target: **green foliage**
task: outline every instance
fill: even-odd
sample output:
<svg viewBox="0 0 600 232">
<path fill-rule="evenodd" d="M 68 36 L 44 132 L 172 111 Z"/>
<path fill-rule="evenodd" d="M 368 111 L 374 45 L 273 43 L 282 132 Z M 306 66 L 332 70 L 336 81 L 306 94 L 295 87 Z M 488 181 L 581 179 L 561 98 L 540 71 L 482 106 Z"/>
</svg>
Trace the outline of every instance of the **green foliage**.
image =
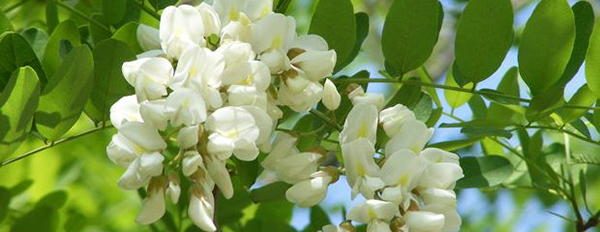
<svg viewBox="0 0 600 232">
<path fill-rule="evenodd" d="M 9 81 L 7 85 L 0 96 L 0 157 L 4 157 L 14 152 L 26 138 L 31 128 L 33 117 L 38 104 L 40 93 L 40 83 L 37 75 L 32 68 L 26 66 L 15 71 Z"/>
<path fill-rule="evenodd" d="M 437 0 L 396 0 L 392 5 L 386 18 L 381 41 L 386 64 L 386 69 L 391 75 L 399 76 L 417 68 L 423 64 L 431 54 L 434 46 L 437 41 L 441 23 L 440 19 L 442 14 L 442 10 Z"/>
<path fill-rule="evenodd" d="M 356 46 L 360 47 L 361 41 L 357 41 L 357 36 L 363 36 L 365 29 L 363 28 L 357 28 L 357 17 L 354 16 L 354 10 L 350 0 L 320 0 L 312 18 L 309 33 L 322 36 L 328 43 L 331 49 L 335 50 L 337 54 L 337 62 L 335 70 L 339 70 L 349 63 L 353 58 L 354 51 Z M 360 19 L 361 21 L 359 27 L 365 27 L 364 19 Z M 362 39 L 364 41 L 364 35 Z"/>
<path fill-rule="evenodd" d="M 61 65 L 64 58 L 61 52 L 61 46 L 63 47 L 67 45 L 73 47 L 81 45 L 81 39 L 79 30 L 77 26 L 74 21 L 68 20 L 60 23 L 53 32 L 48 39 L 44 54 L 42 61 L 43 66 L 46 73 L 49 77 L 53 77 L 54 73 L 58 70 L 59 66 Z"/>
<path fill-rule="evenodd" d="M 0 63 L 2 64 L 0 67 L 0 89 L 4 89 L 8 82 L 12 73 L 20 67 L 29 66 L 33 68 L 38 74 L 39 79 L 43 86 L 47 82 L 46 77 L 38 59 L 28 43 L 22 36 L 16 33 L 6 32 L 0 36 Z"/>
<path fill-rule="evenodd" d="M 473 94 L 469 93 L 461 92 L 449 90 L 445 90 L 444 93 L 445 98 L 449 105 L 453 108 L 457 108 L 465 104 L 469 101 Z M 446 75 L 446 79 L 445 84 L 448 86 L 455 87 L 459 87 L 455 80 L 454 81 L 454 76 L 451 68 L 447 73 Z M 473 88 L 474 84 L 473 83 L 469 83 L 463 86 L 463 87 L 468 89 Z"/>
<path fill-rule="evenodd" d="M 513 173 L 513 168 L 511 164 L 507 159 L 500 156 L 490 155 L 491 156 L 477 157 L 465 157 L 460 160 L 461 167 L 463 168 L 465 177 L 457 182 L 457 188 L 480 188 L 496 186 L 500 184 Z"/>
<path fill-rule="evenodd" d="M 458 24 L 455 49 L 456 49 L 456 66 L 469 82 L 477 83 L 487 78 L 496 71 L 504 59 L 512 43 L 513 35 L 513 10 L 510 0 L 481 0 L 477 1 L 470 1 L 463 13 Z"/>
<path fill-rule="evenodd" d="M 595 93 L 597 97 L 600 97 L 600 23 L 596 23 L 592 34 L 590 38 L 590 42 L 586 58 L 586 64 L 585 68 L 586 78 L 589 88 Z"/>
<path fill-rule="evenodd" d="M 50 140 L 57 140 L 71 128 L 79 118 L 82 112 L 86 102 L 92 90 L 94 65 L 92 53 L 87 46 L 79 46 L 71 50 L 50 80 L 48 84 L 43 91 L 40 100 L 40 104 L 35 116 L 36 120 L 36 127 L 40 133 L 46 138 Z"/>
<path fill-rule="evenodd" d="M 561 77 L 569 61 L 570 55 L 574 46 L 575 36 L 575 22 L 573 13 L 566 0 L 542 0 L 535 9 L 524 30 L 520 43 L 518 59 L 521 73 L 524 80 L 530 88 L 533 94 L 536 95 L 545 92 L 556 83 Z"/>
</svg>

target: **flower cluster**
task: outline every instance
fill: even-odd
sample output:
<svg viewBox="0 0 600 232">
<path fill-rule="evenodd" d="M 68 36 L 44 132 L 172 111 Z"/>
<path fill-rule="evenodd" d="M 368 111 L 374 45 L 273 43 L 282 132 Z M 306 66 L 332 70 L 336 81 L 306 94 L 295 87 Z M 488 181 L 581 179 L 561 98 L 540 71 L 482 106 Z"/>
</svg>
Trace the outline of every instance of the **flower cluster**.
<svg viewBox="0 0 600 232">
<path fill-rule="evenodd" d="M 415 117 L 414 113 L 402 105 L 397 105 L 381 110 L 383 106 L 383 95 L 366 93 L 359 87 L 349 94 L 354 105 L 346 120 L 343 131 L 339 134 L 347 180 L 352 189 L 353 196 L 360 194 L 368 200 L 350 210 L 347 216 L 349 220 L 368 224 L 367 231 L 379 232 L 390 231 L 431 232 L 440 231 L 458 231 L 461 223 L 460 218 L 456 210 L 456 195 L 453 189 L 457 180 L 464 176 L 456 154 L 434 148 L 423 148 L 431 137 L 433 131 Z M 380 155 L 375 147 L 378 127 L 382 128 L 389 139 Z M 344 231 L 341 227 L 337 228 L 329 226 L 323 231 Z"/>
<path fill-rule="evenodd" d="M 270 140 L 278 119 L 283 116 L 279 106 L 286 106 L 298 112 L 307 111 L 321 101 L 332 111 L 339 106 L 340 98 L 332 82 L 322 80 L 332 74 L 337 55 L 320 36 L 312 35 L 296 35 L 295 19 L 272 11 L 272 0 L 241 1 L 229 0 L 217 0 L 211 5 L 204 3 L 197 6 L 184 5 L 167 7 L 162 13 L 158 30 L 142 24 L 138 29 L 138 40 L 146 52 L 139 55 L 137 60 L 123 64 L 122 71 L 126 80 L 135 90 L 135 95 L 123 97 L 111 107 L 110 120 L 118 132 L 107 147 L 108 156 L 115 163 L 127 169 L 117 184 L 124 189 L 133 190 L 147 186 L 147 195 L 137 219 L 138 223 L 149 224 L 160 219 L 165 213 L 165 198 L 174 203 L 178 202 L 183 190 L 189 190 L 188 215 L 195 225 L 206 231 L 216 231 L 213 221 L 215 185 L 225 198 L 233 197 L 233 188 L 226 163 L 232 156 L 242 161 L 254 161 L 261 152 L 268 152 L 272 149 Z M 334 179 L 327 171 L 316 171 L 317 153 L 300 153 L 288 156 L 287 144 L 293 138 L 281 138 L 270 154 L 282 153 L 287 156 L 280 159 L 273 155 L 264 164 L 272 163 L 276 169 L 289 168 L 286 176 L 279 176 L 291 183 L 298 183 L 296 188 L 330 183 Z M 311 200 L 301 200 L 290 194 L 290 198 L 302 205 L 316 204 Z M 302 160 L 302 169 L 295 166 L 297 160 Z"/>
</svg>

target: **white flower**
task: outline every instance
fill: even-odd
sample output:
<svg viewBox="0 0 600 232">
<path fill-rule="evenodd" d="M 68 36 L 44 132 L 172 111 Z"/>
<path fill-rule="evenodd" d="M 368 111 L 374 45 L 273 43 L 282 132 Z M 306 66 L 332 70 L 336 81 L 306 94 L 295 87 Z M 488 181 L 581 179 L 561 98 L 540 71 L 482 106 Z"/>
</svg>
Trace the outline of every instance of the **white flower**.
<svg viewBox="0 0 600 232">
<path fill-rule="evenodd" d="M 342 144 L 342 151 L 347 179 L 350 186 L 352 186 L 353 192 L 353 196 L 355 196 L 357 192 L 361 190 L 361 186 L 371 187 L 373 182 L 368 183 L 369 179 L 365 177 L 377 177 L 379 174 L 379 168 L 373 158 L 375 151 L 372 143 L 365 138 L 360 138 L 348 143 Z M 365 197 L 373 197 L 368 195 Z M 370 189 L 369 187 L 364 190 Z M 365 192 L 368 194 L 369 191 Z"/>
<path fill-rule="evenodd" d="M 144 122 L 162 131 L 166 129 L 168 125 L 168 118 L 166 112 L 166 103 L 165 99 L 157 99 L 159 100 L 145 101 L 140 104 L 140 113 L 142 118 Z"/>
<path fill-rule="evenodd" d="M 250 19 L 244 14 L 240 14 L 238 20 L 234 21 L 231 21 L 224 26 L 221 32 L 221 41 L 225 43 L 226 42 L 234 41 L 249 42 L 251 41 L 252 34 L 251 23 Z"/>
<path fill-rule="evenodd" d="M 448 232 L 455 232 L 459 231 L 462 223 L 461 217 L 456 210 L 456 206 L 451 206 L 440 204 L 431 204 L 429 205 L 425 205 L 421 210 L 443 215 L 444 219 L 444 223 L 443 228 L 439 231 Z"/>
<path fill-rule="evenodd" d="M 164 58 L 155 57 L 151 58 L 143 58 L 133 61 L 123 63 L 122 70 L 123 74 L 128 83 L 134 87 L 138 101 L 139 102 L 146 100 L 152 100 L 160 98 L 167 94 L 167 85 L 172 78 L 173 73 L 173 69 L 170 62 Z"/>
<path fill-rule="evenodd" d="M 177 141 L 181 148 L 189 148 L 194 146 L 198 144 L 199 138 L 198 139 L 199 128 L 201 128 L 197 125 L 192 125 L 194 126 L 185 127 L 181 128 L 177 136 Z"/>
<path fill-rule="evenodd" d="M 316 35 L 306 35 L 296 38 L 296 39 L 291 46 L 292 49 L 288 52 L 288 56 L 292 55 L 290 64 L 304 71 L 308 80 L 319 81 L 324 78 L 331 75 L 334 69 L 337 57 L 335 50 L 328 50 L 327 42 L 321 37 Z"/>
<path fill-rule="evenodd" d="M 241 14 L 247 15 L 252 21 L 254 21 L 263 17 L 268 14 L 272 13 L 272 0 L 220 0 L 214 1 L 213 8 L 218 12 L 221 17 L 222 22 L 226 23 L 226 22 L 238 20 Z"/>
<path fill-rule="evenodd" d="M 169 198 L 173 204 L 177 204 L 178 203 L 181 192 L 180 182 L 178 176 L 174 174 L 170 175 L 169 176 L 169 182 L 165 193 Z"/>
<path fill-rule="evenodd" d="M 359 104 L 355 105 L 349 113 L 344 124 L 344 128 L 340 134 L 340 141 L 342 144 L 351 142 L 355 140 L 363 138 L 367 139 L 370 143 L 374 145 L 376 141 L 377 125 L 378 113 L 377 109 L 374 105 L 370 104 Z"/>
<path fill-rule="evenodd" d="M 301 152 L 303 153 L 291 154 L 286 156 L 279 159 L 274 169 L 271 170 L 275 172 L 278 179 L 291 184 L 294 184 L 310 177 L 310 175 L 317 171 L 319 162 L 322 157 L 322 155 L 318 153 L 308 152 Z"/>
<path fill-rule="evenodd" d="M 192 186 L 192 193 L 190 197 L 190 201 L 188 210 L 188 214 L 193 223 L 201 229 L 205 231 L 216 231 L 216 227 L 213 222 L 214 212 L 214 199 L 211 192 L 201 186 Z"/>
<path fill-rule="evenodd" d="M 330 110 L 335 110 L 340 106 L 341 98 L 341 97 L 336 87 L 333 82 L 330 81 L 332 80 L 326 79 L 325 81 L 322 101 L 326 108 Z"/>
<path fill-rule="evenodd" d="M 271 75 L 268 67 L 263 63 L 259 61 L 249 61 L 245 62 L 236 63 L 228 67 L 226 71 L 223 75 L 223 85 L 236 85 L 253 86 L 257 88 L 258 90 L 263 91 L 267 90 L 267 89 L 271 83 Z"/>
<path fill-rule="evenodd" d="M 161 45 L 165 53 L 172 58 L 179 58 L 184 51 L 190 47 L 195 46 L 202 46 L 205 42 L 204 38 L 205 34 L 204 21 L 202 16 L 196 8 L 188 5 L 182 5 L 177 7 L 171 6 L 164 9 L 161 15 L 159 30 Z"/>
<path fill-rule="evenodd" d="M 272 74 L 278 74 L 289 69 L 293 67 L 291 67 L 290 61 L 285 51 L 280 49 L 273 49 L 267 51 L 260 54 L 259 60 L 264 63 L 268 66 Z"/>
<path fill-rule="evenodd" d="M 310 207 L 315 205 L 322 201 L 325 197 L 327 192 L 327 188 L 333 179 L 331 176 L 324 172 L 314 173 L 310 179 L 304 180 L 295 184 L 286 191 L 286 198 L 291 202 L 296 204 L 301 207 Z"/>
<path fill-rule="evenodd" d="M 154 179 L 150 184 L 148 188 L 147 195 L 142 204 L 141 210 L 136 219 L 136 222 L 145 225 L 153 223 L 157 221 L 165 214 L 166 210 L 164 197 L 165 195 L 165 190 L 163 185 L 162 187 L 163 181 Z"/>
<path fill-rule="evenodd" d="M 456 181 L 464 177 L 462 168 L 461 168 L 458 160 L 459 158 L 456 154 L 435 148 L 428 148 L 421 152 L 421 156 L 427 161 L 428 165 L 420 181 L 419 186 L 421 188 L 432 188 L 449 189 L 454 188 Z"/>
<path fill-rule="evenodd" d="M 276 169 L 281 160 L 289 155 L 300 153 L 296 147 L 297 138 L 290 135 L 286 133 L 277 133 L 271 151 L 267 156 L 261 163 L 261 164 L 265 169 L 270 170 Z"/>
<path fill-rule="evenodd" d="M 159 34 L 159 30 L 157 29 L 144 24 L 139 24 L 137 28 L 136 33 L 137 39 L 142 50 L 147 51 L 159 49 L 161 49 L 161 46 Z"/>
<path fill-rule="evenodd" d="M 369 223 L 375 220 L 380 220 L 388 222 L 394 218 L 399 212 L 398 207 L 392 203 L 384 201 L 370 199 L 372 200 L 367 200 L 359 205 L 351 209 L 348 213 L 347 218 L 353 221 L 364 223 Z"/>
<path fill-rule="evenodd" d="M 433 129 L 429 129 L 423 122 L 416 120 L 410 120 L 405 123 L 400 131 L 396 134 L 390 138 L 385 147 L 385 151 L 386 155 L 391 154 L 401 149 L 409 149 L 416 153 L 419 153 L 430 139 L 433 133 Z"/>
<path fill-rule="evenodd" d="M 253 86 L 234 85 L 229 87 L 227 92 L 228 94 L 228 105 L 233 106 L 255 106 L 263 110 L 263 111 L 267 109 L 268 99 L 267 93 L 263 91 L 257 90 L 257 88 Z"/>
<path fill-rule="evenodd" d="M 385 186 L 385 184 L 381 178 L 377 177 L 372 177 L 368 175 L 366 175 L 359 177 L 359 178 L 352 187 L 352 192 L 353 196 L 360 192 L 365 198 L 370 199 L 371 199 L 375 197 L 375 191 L 379 190 Z"/>
<path fill-rule="evenodd" d="M 402 205 L 405 201 L 406 197 L 404 197 L 408 194 L 405 190 L 405 188 L 398 186 L 394 186 L 396 187 L 388 187 L 384 188 L 381 194 L 380 198 L 383 200 L 391 202 L 397 205 Z"/>
<path fill-rule="evenodd" d="M 166 102 L 167 114 L 169 117 L 171 124 L 174 126 L 187 125 L 185 126 L 195 125 L 201 123 L 205 121 L 207 117 L 206 106 L 201 95 L 194 90 L 182 88 L 174 91 L 168 96 Z"/>
<path fill-rule="evenodd" d="M 425 205 L 438 205 L 455 209 L 456 207 L 456 193 L 452 190 L 431 188 L 419 191 L 420 195 L 422 198 Z"/>
<path fill-rule="evenodd" d="M 135 95 L 126 96 L 121 98 L 111 106 L 110 111 L 110 119 L 113 126 L 118 129 L 124 121 L 125 122 L 129 121 L 136 122 L 143 122 L 142 118 L 140 114 L 140 106 L 137 101 Z"/>
<path fill-rule="evenodd" d="M 225 60 L 225 70 L 240 63 L 243 63 L 254 60 L 256 55 L 252 49 L 252 46 L 248 43 L 237 41 L 224 41 L 215 51 L 222 54 Z"/>
<path fill-rule="evenodd" d="M 216 35 L 218 36 L 220 34 L 221 26 L 221 22 L 219 16 L 219 15 L 212 6 L 203 2 L 196 6 L 196 8 L 202 17 L 203 27 L 205 36 Z"/>
<path fill-rule="evenodd" d="M 167 145 L 166 144 L 156 129 L 149 125 L 145 123 L 135 122 L 126 122 L 121 125 L 121 128 L 119 128 L 118 134 L 123 136 L 117 138 L 124 138 L 130 141 L 132 146 L 131 150 L 138 154 L 144 153 L 146 151 L 157 151 L 165 149 Z"/>
<path fill-rule="evenodd" d="M 220 190 L 223 195 L 226 199 L 230 199 L 234 193 L 233 187 L 230 175 L 226 167 L 226 161 L 215 158 L 217 157 L 208 156 L 206 159 L 206 166 L 208 174 L 215 183 Z"/>
<path fill-rule="evenodd" d="M 424 211 L 408 211 L 405 216 L 405 220 L 406 224 L 411 232 L 437 232 L 442 230 L 444 226 L 444 222 L 445 218 L 443 214 L 438 214 L 430 212 Z"/>
<path fill-rule="evenodd" d="M 355 96 L 351 98 L 353 105 L 366 104 L 375 105 L 378 111 L 382 109 L 385 103 L 385 99 L 384 99 L 383 95 L 376 93 L 367 93 L 367 94 L 360 96 Z"/>
<path fill-rule="evenodd" d="M 278 49 L 287 50 L 287 49 L 295 37 L 296 33 L 296 26 L 295 19 L 292 17 L 277 13 L 269 14 L 252 25 L 252 43 L 254 51 L 258 54 L 260 54 L 266 51 Z"/>
<path fill-rule="evenodd" d="M 260 135 L 260 130 L 254 117 L 246 108 L 229 106 L 218 109 L 209 116 L 206 123 L 206 129 L 212 133 L 209 135 L 208 152 L 223 160 L 227 159 L 233 154 L 241 160 L 247 161 L 254 160 L 258 155 L 259 151 L 256 146 L 256 142 Z"/>
<path fill-rule="evenodd" d="M 152 177 L 160 175 L 163 167 L 162 162 L 164 158 L 161 154 L 157 153 L 151 153 L 147 154 L 143 154 L 137 158 L 130 164 L 125 172 L 121 177 L 118 184 L 121 188 L 130 190 L 137 189 L 141 187 L 147 183 L 150 179 Z"/>
<path fill-rule="evenodd" d="M 122 167 L 126 168 L 138 157 L 136 156 L 140 154 L 145 151 L 135 144 L 121 134 L 114 134 L 109 144 L 106 149 L 107 154 L 110 160 L 114 163 Z"/>
<path fill-rule="evenodd" d="M 306 82 L 306 86 L 298 92 L 294 91 L 287 85 L 282 85 L 278 90 L 280 104 L 285 105 L 289 107 L 293 110 L 297 112 L 305 112 L 309 110 L 322 99 L 323 87 L 319 83 L 311 82 Z M 304 79 L 301 77 L 296 77 L 295 79 Z"/>
<path fill-rule="evenodd" d="M 182 160 L 182 171 L 185 176 L 190 176 L 193 174 L 200 168 L 204 169 L 203 160 L 201 155 L 196 151 L 188 151 L 184 153 L 184 156 Z"/>
<path fill-rule="evenodd" d="M 403 125 L 409 121 L 413 121 L 417 119 L 416 118 L 413 112 L 405 106 L 400 104 L 385 109 L 380 112 L 380 122 L 382 125 L 384 130 L 389 137 L 393 136 L 401 130 Z"/>
<path fill-rule="evenodd" d="M 194 46 L 186 50 L 179 59 L 173 80 L 170 84 L 171 88 L 176 90 L 180 88 L 190 88 L 201 94 L 210 107 L 217 108 L 222 105 L 222 100 L 218 89 L 221 85 L 221 76 L 225 67 L 225 63 L 223 55 L 219 53 L 208 50 L 210 49 Z"/>
<path fill-rule="evenodd" d="M 406 149 L 401 149 L 390 155 L 388 157 L 381 169 L 380 177 L 381 176 L 387 186 L 398 186 L 403 188 L 405 192 L 410 192 L 417 184 L 421 175 L 427 166 L 427 163 L 419 156 L 410 150 Z"/>
<path fill-rule="evenodd" d="M 374 220 L 368 224 L 367 228 L 367 232 L 392 232 L 389 224 L 381 220 Z"/>
</svg>

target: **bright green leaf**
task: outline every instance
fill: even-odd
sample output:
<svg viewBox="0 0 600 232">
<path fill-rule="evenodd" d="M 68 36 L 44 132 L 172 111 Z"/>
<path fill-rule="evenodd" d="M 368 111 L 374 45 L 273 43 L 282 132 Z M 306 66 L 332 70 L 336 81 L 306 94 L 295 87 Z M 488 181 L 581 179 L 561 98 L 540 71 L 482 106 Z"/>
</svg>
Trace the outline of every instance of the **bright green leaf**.
<svg viewBox="0 0 600 232">
<path fill-rule="evenodd" d="M 572 8 L 575 19 L 576 35 L 574 45 L 569 62 L 558 84 L 561 85 L 565 85 L 573 78 L 580 68 L 584 61 L 593 29 L 594 25 L 594 12 L 592 7 L 589 2 L 583 1 L 578 1 Z"/>
<path fill-rule="evenodd" d="M 74 47 L 81 45 L 81 40 L 79 30 L 77 26 L 74 21 L 68 20 L 62 22 L 58 25 L 54 31 L 50 36 L 48 40 L 42 61 L 43 66 L 46 73 L 49 77 L 53 77 L 58 68 L 61 64 L 63 59 L 60 54 L 60 49 L 62 41 L 67 41 Z"/>
<path fill-rule="evenodd" d="M 596 96 L 600 97 L 600 23 L 597 23 L 594 28 L 592 35 L 590 39 L 590 42 L 586 57 L 585 73 L 588 86 L 596 95 Z"/>
<path fill-rule="evenodd" d="M 465 177 L 458 181 L 456 187 L 459 188 L 480 188 L 496 186 L 500 184 L 513 173 L 513 167 L 510 162 L 510 161 L 503 157 L 494 155 L 478 157 L 466 157 L 460 159 L 460 164 L 464 172 Z"/>
<path fill-rule="evenodd" d="M 401 75 L 419 67 L 425 62 L 432 52 L 439 35 L 440 23 L 439 17 L 441 11 L 437 0 L 396 0 L 392 5 L 386 18 L 383 30 L 382 39 L 382 43 L 383 53 L 388 66 L 394 69 L 387 72 Z"/>
<path fill-rule="evenodd" d="M 13 27 L 10 20 L 8 19 L 4 13 L 5 12 L 0 11 L 0 34 L 6 31 L 12 31 L 13 29 Z"/>
<path fill-rule="evenodd" d="M 356 21 L 352 4 L 350 0 L 320 0 L 311 21 L 309 32 L 311 34 L 316 34 L 321 36 L 328 42 L 330 49 L 334 49 L 337 54 L 337 62 L 335 69 L 337 71 L 344 67 L 341 65 L 349 59 L 355 47 L 357 34 Z"/>
<path fill-rule="evenodd" d="M 587 107 L 593 106 L 597 99 L 593 92 L 589 89 L 587 85 L 583 85 L 568 102 L 568 105 Z M 563 123 L 568 123 L 574 120 L 579 118 L 589 110 L 585 109 L 563 108 L 557 113 L 562 117 Z"/>
<path fill-rule="evenodd" d="M 26 138 L 31 128 L 34 114 L 38 105 L 40 93 L 40 85 L 39 80 L 34 70 L 29 67 L 23 67 L 14 73 L 11 78 L 6 87 L 0 96 L 0 158 L 9 155 L 15 151 Z"/>
<path fill-rule="evenodd" d="M 456 34 L 456 40 L 455 45 L 456 49 L 456 65 L 467 80 L 467 81 L 477 83 L 489 77 L 498 69 L 505 57 L 512 43 L 513 35 L 513 12 L 512 5 L 510 0 L 471 0 L 468 4 L 460 18 Z"/>
<path fill-rule="evenodd" d="M 78 119 L 92 90 L 94 65 L 92 53 L 87 46 L 80 46 L 74 48 L 65 58 L 62 64 L 49 82 L 47 86 L 43 91 L 40 101 L 39 108 L 35 115 L 36 121 L 36 127 L 41 134 L 48 139 L 53 140 L 60 138 L 63 134 L 67 132 Z"/>
<path fill-rule="evenodd" d="M 93 120 L 98 122 L 108 120 L 108 115 L 111 105 L 124 96 L 133 94 L 134 90 L 125 80 L 121 71 L 122 63 L 135 59 L 135 54 L 129 48 L 127 44 L 113 39 L 109 39 L 99 43 L 95 48 L 93 52 L 94 62 L 94 86 L 90 96 L 90 100 L 86 106 L 86 112 Z"/>
<path fill-rule="evenodd" d="M 575 21 L 573 13 L 566 0 L 542 0 L 535 9 L 524 30 L 520 43 L 518 58 L 521 73 L 524 80 L 527 84 L 534 95 L 536 95 L 546 91 L 560 79 L 565 69 L 568 62 L 574 45 L 575 37 Z"/>
<path fill-rule="evenodd" d="M 143 52 L 138 41 L 137 36 L 137 32 L 138 24 L 134 22 L 133 22 L 125 24 L 121 27 L 113 34 L 112 38 L 123 42 L 129 45 L 129 47 L 134 53 L 138 54 Z"/>
<path fill-rule="evenodd" d="M 446 89 L 444 92 L 445 99 L 452 108 L 457 108 L 463 105 L 469 101 L 473 94 L 469 93 Z M 451 68 L 447 73 L 446 76 L 446 81 L 445 83 L 447 86 L 458 87 L 458 85 L 454 79 L 453 73 Z M 473 83 L 468 83 L 462 87 L 468 89 L 472 89 L 473 87 Z"/>
</svg>

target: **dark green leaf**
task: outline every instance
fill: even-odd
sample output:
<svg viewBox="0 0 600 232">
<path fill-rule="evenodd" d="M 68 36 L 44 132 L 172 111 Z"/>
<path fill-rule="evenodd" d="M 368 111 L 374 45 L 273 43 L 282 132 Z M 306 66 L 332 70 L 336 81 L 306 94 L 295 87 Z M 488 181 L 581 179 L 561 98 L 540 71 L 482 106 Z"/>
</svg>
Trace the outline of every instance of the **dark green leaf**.
<svg viewBox="0 0 600 232">
<path fill-rule="evenodd" d="M 23 66 L 29 66 L 33 68 L 37 74 L 42 87 L 44 86 L 47 80 L 41 65 L 34 52 L 26 40 L 20 35 L 16 33 L 12 33 L 6 32 L 0 38 L 0 65 L 0 89 L 4 89 L 14 71 Z"/>
<path fill-rule="evenodd" d="M 48 41 L 48 35 L 43 31 L 37 28 L 33 27 L 21 32 L 21 34 L 27 41 L 30 44 L 38 59 L 42 59 L 44 54 L 45 47 Z"/>
<path fill-rule="evenodd" d="M 449 151 L 457 151 L 457 150 L 465 148 L 470 147 L 474 144 L 482 139 L 482 137 L 475 137 L 471 138 L 463 139 L 459 140 L 447 141 L 428 145 L 428 147 L 432 147 L 441 149 Z"/>
<path fill-rule="evenodd" d="M 425 123 L 428 127 L 434 127 L 440 119 L 442 115 L 443 111 L 443 108 L 440 107 L 433 110 L 429 118 L 428 119 Z"/>
<path fill-rule="evenodd" d="M 80 46 L 74 48 L 64 61 L 43 91 L 40 101 L 39 108 L 35 115 L 36 121 L 36 127 L 41 134 L 48 139 L 55 140 L 59 138 L 71 128 L 74 123 L 78 120 L 92 89 L 94 68 L 93 59 L 91 52 L 86 46 Z"/>
<path fill-rule="evenodd" d="M 412 109 L 418 103 L 421 98 L 423 94 L 421 90 L 421 85 L 404 84 L 401 88 L 396 91 L 387 101 L 385 108 L 393 106 L 397 104 L 401 104 L 406 106 Z M 410 79 L 415 79 L 414 77 Z"/>
<path fill-rule="evenodd" d="M 157 11 L 162 9 L 168 6 L 173 5 L 178 1 L 176 0 L 149 0 L 150 3 Z"/>
<path fill-rule="evenodd" d="M 27 179 L 26 179 L 11 187 L 10 190 L 11 196 L 16 196 L 21 194 L 27 190 L 33 183 L 33 180 Z"/>
<path fill-rule="evenodd" d="M 115 103 L 120 98 L 134 93 L 133 89 L 125 80 L 121 71 L 122 63 L 135 59 L 135 54 L 129 48 L 127 44 L 113 39 L 109 39 L 99 43 L 95 48 L 93 52 L 94 62 L 94 87 L 91 91 L 90 99 L 85 109 L 88 116 L 97 122 L 108 120 L 108 116 L 111 105 Z"/>
<path fill-rule="evenodd" d="M 386 68 L 388 72 L 402 74 L 417 68 L 423 64 L 431 54 L 434 46 L 438 38 L 440 26 L 440 17 L 441 11 L 437 0 L 396 0 L 393 3 L 387 15 L 383 30 L 382 41 L 383 54 L 388 65 Z M 388 69 L 387 67 L 393 68 L 393 71 Z"/>
<path fill-rule="evenodd" d="M 455 45 L 456 49 L 456 65 L 467 81 L 475 83 L 482 81 L 493 74 L 501 64 L 505 57 L 512 43 L 513 35 L 513 14 L 512 5 L 510 0 L 480 0 L 476 1 L 470 1 L 461 16 L 458 25 Z"/>
<path fill-rule="evenodd" d="M 126 13 L 126 6 L 127 0 L 103 0 L 102 3 L 102 12 L 106 22 L 109 24 L 116 24 L 120 22 L 122 20 Z"/>
<path fill-rule="evenodd" d="M 48 29 L 47 31 L 51 34 L 59 23 L 58 12 L 58 8 L 56 2 L 57 0 L 48 0 L 46 4 L 45 14 L 46 16 L 46 22 Z"/>
<path fill-rule="evenodd" d="M 559 80 L 564 72 L 572 51 L 575 39 L 575 20 L 573 14 L 566 0 L 542 0 L 535 9 L 525 28 L 521 39 L 518 60 L 522 77 L 527 84 L 534 95 L 545 92 Z"/>
<path fill-rule="evenodd" d="M 5 12 L 0 11 L 0 34 L 7 31 L 12 31 L 13 29 L 13 27 L 10 20 L 8 19 L 4 13 Z"/>
<path fill-rule="evenodd" d="M 307 232 L 320 231 L 323 226 L 331 224 L 331 222 L 327 213 L 319 206 L 315 206 L 310 209 L 310 223 L 303 231 Z"/>
<path fill-rule="evenodd" d="M 43 66 L 46 73 L 49 77 L 53 77 L 55 72 L 61 64 L 63 60 L 60 55 L 60 49 L 62 41 L 69 41 L 72 46 L 78 46 L 81 44 L 81 40 L 79 30 L 76 24 L 70 20 L 61 22 L 50 36 L 47 43 L 42 61 Z"/>
<path fill-rule="evenodd" d="M 335 50 L 337 54 L 337 58 L 338 62 L 335 68 L 336 72 L 343 68 L 342 64 L 349 58 L 353 51 L 356 43 L 357 30 L 353 7 L 350 0 L 320 0 L 313 15 L 309 31 L 310 34 L 316 34 L 322 36 L 328 43 L 330 48 Z"/>
<path fill-rule="evenodd" d="M 93 42 L 93 44 L 97 44 L 102 41 L 111 37 L 112 36 L 111 32 L 95 24 L 89 24 L 89 28 L 91 37 Z M 108 25 L 106 17 L 100 14 L 92 14 L 91 17 L 98 22 L 99 22 L 104 25 Z"/>
<path fill-rule="evenodd" d="M 268 202 L 281 200 L 285 200 L 285 193 L 291 185 L 283 182 L 276 182 L 251 191 L 250 196 L 253 202 Z"/>
<path fill-rule="evenodd" d="M 11 194 L 9 190 L 3 187 L 0 187 L 0 223 L 2 222 L 7 215 L 9 210 L 9 205 L 11 198 Z"/>
<path fill-rule="evenodd" d="M 472 97 L 468 103 L 471 110 L 475 119 L 482 119 L 486 117 L 487 113 L 487 108 L 484 101 L 482 97 L 478 95 L 476 95 Z"/>
<path fill-rule="evenodd" d="M 130 50 L 137 54 L 143 52 L 138 41 L 137 36 L 137 32 L 138 24 L 134 22 L 133 22 L 125 24 L 121 27 L 113 34 L 112 38 L 128 44 Z"/>
<path fill-rule="evenodd" d="M 589 47 L 587 52 L 586 59 L 585 71 L 587 83 L 590 89 L 595 93 L 597 97 L 600 97 L 600 23 L 596 23 L 590 41 Z"/>
<path fill-rule="evenodd" d="M 568 64 L 558 84 L 561 85 L 565 85 L 573 78 L 580 68 L 584 61 L 593 29 L 594 25 L 594 12 L 592 7 L 589 2 L 583 1 L 578 1 L 572 8 L 575 19 L 575 23 L 576 33 L 574 45 Z"/>
<path fill-rule="evenodd" d="M 516 67 L 512 67 L 505 73 L 502 79 L 497 88 L 498 91 L 509 96 L 520 97 L 520 89 L 518 81 L 518 68 Z M 519 104 L 520 102 L 519 100 L 515 99 L 505 99 L 508 103 L 515 104 Z"/>
<path fill-rule="evenodd" d="M 356 39 L 354 47 L 352 51 L 346 59 L 338 66 L 343 67 L 344 67 L 351 63 L 357 56 L 359 53 L 364 41 L 366 38 L 369 32 L 369 17 L 366 13 L 362 12 L 360 12 L 355 14 L 355 19 L 357 28 L 356 29 Z"/>
<path fill-rule="evenodd" d="M 466 157 L 460 159 L 460 164 L 464 172 L 465 177 L 458 181 L 456 187 L 459 188 L 480 188 L 496 186 L 500 184 L 513 173 L 513 167 L 510 162 L 510 161 L 503 157 L 494 155 L 478 157 Z"/>
<path fill-rule="evenodd" d="M 563 97 L 563 90 L 561 86 L 557 86 L 550 90 L 533 97 L 532 101 L 527 109 L 526 114 L 527 120 L 531 122 L 537 121 L 549 115 L 559 108 L 564 104 Z"/>
<path fill-rule="evenodd" d="M 13 74 L 6 87 L 0 96 L 0 158 L 13 153 L 26 138 L 31 128 L 34 114 L 38 105 L 40 94 L 40 84 L 37 76 L 34 70 L 29 67 L 24 67 L 19 69 Z"/>
</svg>

